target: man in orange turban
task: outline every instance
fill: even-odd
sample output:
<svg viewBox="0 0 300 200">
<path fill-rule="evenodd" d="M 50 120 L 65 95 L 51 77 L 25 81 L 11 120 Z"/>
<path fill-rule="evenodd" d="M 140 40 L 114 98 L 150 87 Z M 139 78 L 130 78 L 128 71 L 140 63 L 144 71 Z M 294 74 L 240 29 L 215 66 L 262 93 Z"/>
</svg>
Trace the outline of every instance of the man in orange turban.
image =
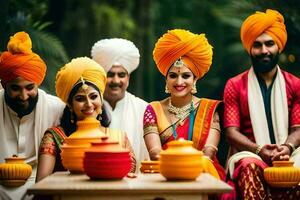
<svg viewBox="0 0 300 200">
<path fill-rule="evenodd" d="M 217 111 L 220 101 L 196 97 L 196 81 L 202 77 L 209 69 L 212 63 L 212 47 L 209 43 L 204 34 L 195 34 L 187 30 L 179 29 L 175 29 L 169 31 L 159 38 L 153 51 L 153 57 L 157 67 L 161 73 L 165 76 L 166 82 L 166 91 L 170 96 L 160 101 L 153 101 L 148 105 L 144 114 L 144 138 L 151 160 L 157 160 L 161 150 L 167 148 L 169 142 L 182 138 L 193 141 L 193 146 L 199 150 L 203 151 L 205 156 L 203 168 L 205 172 L 209 173 L 219 179 L 225 180 L 225 171 L 219 163 L 216 156 L 218 143 L 220 138 L 220 132 L 219 115 Z"/>
<path fill-rule="evenodd" d="M 28 34 L 24 32 L 18 32 L 10 38 L 7 47 L 8 51 L 2 52 L 0 58 L 0 75 L 1 83 L 3 87 L 0 91 L 0 163 L 4 162 L 5 158 L 10 157 L 14 154 L 27 159 L 26 161 L 31 163 L 33 168 L 32 177 L 28 179 L 25 186 L 5 191 L 13 199 L 20 199 L 27 189 L 34 183 L 37 158 L 39 144 L 46 129 L 59 123 L 59 119 L 62 114 L 65 105 L 57 97 L 47 94 L 42 90 L 37 88 L 42 82 L 45 76 L 46 70 L 46 65 L 42 59 L 36 54 L 31 51 L 32 43 Z M 5 190 L 1 185 L 0 190 Z"/>
<path fill-rule="evenodd" d="M 243 23 L 241 29 L 241 38 L 243 45 L 249 54 L 252 62 L 250 69 L 230 79 L 225 86 L 224 97 L 224 126 L 226 129 L 226 135 L 233 151 L 228 163 L 229 173 L 237 189 L 238 199 L 249 199 L 247 198 L 264 199 L 270 197 L 277 199 L 277 195 L 281 195 L 281 199 L 287 199 L 291 197 L 284 190 L 278 191 L 268 187 L 263 177 L 263 169 L 272 165 L 272 161 L 292 159 L 299 168 L 300 164 L 300 80 L 296 77 L 280 68 L 278 64 L 279 55 L 284 49 L 287 39 L 287 34 L 283 16 L 277 11 L 268 9 L 266 12 L 257 12 L 249 16 Z M 295 195 L 300 190 L 299 186 L 289 191 L 291 196 Z M 295 196 L 291 199 L 298 199 Z M 246 188 L 252 188 L 250 191 Z"/>
</svg>

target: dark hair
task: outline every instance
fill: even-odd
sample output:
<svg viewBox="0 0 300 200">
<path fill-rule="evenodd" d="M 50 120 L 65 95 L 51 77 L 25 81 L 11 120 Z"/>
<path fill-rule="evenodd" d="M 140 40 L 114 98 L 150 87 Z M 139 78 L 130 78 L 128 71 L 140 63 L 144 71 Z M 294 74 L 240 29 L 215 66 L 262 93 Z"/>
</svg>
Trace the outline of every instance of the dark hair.
<svg viewBox="0 0 300 200">
<path fill-rule="evenodd" d="M 60 122 L 60 126 L 62 127 L 65 132 L 66 136 L 68 136 L 72 134 L 72 133 L 76 131 L 76 127 L 77 117 L 74 113 L 71 112 L 69 107 L 67 104 L 64 109 L 62 117 Z M 107 108 L 102 103 L 102 114 L 97 116 L 97 118 L 100 122 L 102 126 L 107 127 L 108 127 L 111 121 L 111 118 L 108 112 L 107 113 Z M 68 104 L 71 105 L 72 105 L 72 100 L 74 96 L 82 85 L 83 85 L 81 81 L 79 84 L 75 85 L 73 89 L 72 89 L 68 98 Z M 99 93 L 101 95 L 100 91 L 99 90 L 94 84 L 87 81 L 84 83 L 96 89 Z M 72 118 L 73 116 L 73 120 Z"/>
</svg>

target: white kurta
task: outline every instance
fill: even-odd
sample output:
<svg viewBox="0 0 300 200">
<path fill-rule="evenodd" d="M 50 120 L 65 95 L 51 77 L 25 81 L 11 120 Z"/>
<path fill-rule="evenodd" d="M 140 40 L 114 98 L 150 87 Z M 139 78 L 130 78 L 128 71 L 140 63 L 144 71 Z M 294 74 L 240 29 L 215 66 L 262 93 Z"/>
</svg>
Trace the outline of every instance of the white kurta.
<svg viewBox="0 0 300 200">
<path fill-rule="evenodd" d="M 38 101 L 35 109 L 29 114 L 20 119 L 15 112 L 8 107 L 4 99 L 4 90 L 0 90 L 0 163 L 5 162 L 5 158 L 10 157 L 14 154 L 26 158 L 26 162 L 32 165 L 33 169 L 31 176 L 28 180 L 25 185 L 17 188 L 6 188 L 0 185 L 0 190 L 4 189 L 9 196 L 13 199 L 20 199 L 29 187 L 34 184 L 36 173 L 36 167 L 38 156 L 38 150 L 41 140 L 46 129 L 59 124 L 65 105 L 59 98 L 45 93 L 44 91 L 39 89 L 38 92 Z"/>
<path fill-rule="evenodd" d="M 140 163 L 142 160 L 149 159 L 149 157 L 143 137 L 143 120 L 144 112 L 148 103 L 141 99 L 133 95 L 126 91 L 123 99 L 117 102 L 115 109 L 113 111 L 112 108 L 107 101 L 104 102 L 109 110 L 108 110 L 111 116 L 111 122 L 109 126 L 110 128 L 119 129 L 126 132 L 128 138 L 131 144 L 135 154 L 137 165 L 136 172 L 139 172 Z"/>
</svg>

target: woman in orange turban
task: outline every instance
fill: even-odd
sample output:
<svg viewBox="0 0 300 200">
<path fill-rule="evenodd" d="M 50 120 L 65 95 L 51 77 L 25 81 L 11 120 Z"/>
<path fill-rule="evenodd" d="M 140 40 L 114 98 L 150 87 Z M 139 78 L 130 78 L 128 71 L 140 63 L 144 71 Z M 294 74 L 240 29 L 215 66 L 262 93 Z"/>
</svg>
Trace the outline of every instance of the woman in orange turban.
<svg viewBox="0 0 300 200">
<path fill-rule="evenodd" d="M 157 160 L 161 149 L 167 148 L 168 142 L 182 138 L 193 141 L 195 148 L 204 152 L 206 164 L 204 166 L 204 171 L 208 172 L 216 177 L 224 180 L 225 174 L 223 169 L 216 159 L 217 148 L 220 137 L 220 131 L 219 116 L 216 111 L 220 101 L 195 97 L 196 81 L 204 75 L 210 68 L 212 61 L 212 47 L 208 42 L 204 34 L 194 34 L 186 30 L 176 29 L 167 32 L 156 43 L 153 53 L 154 60 L 159 70 L 166 77 L 166 92 L 171 96 L 163 100 L 151 102 L 146 109 L 144 116 L 144 138 L 151 160 Z"/>
<path fill-rule="evenodd" d="M 61 121 L 60 126 L 49 128 L 45 133 L 40 145 L 38 169 L 37 174 L 37 182 L 54 171 L 64 170 L 62 165 L 60 156 L 61 146 L 65 138 L 67 137 L 76 131 L 76 122 L 91 117 L 101 120 L 100 126 L 100 130 L 109 135 L 112 139 L 116 139 L 125 148 L 129 149 L 131 153 L 132 167 L 131 172 L 135 171 L 135 158 L 131 146 L 125 133 L 122 131 L 105 128 L 109 125 L 108 122 L 107 116 L 102 114 L 103 98 L 103 94 L 106 82 L 106 73 L 102 67 L 92 59 L 84 57 L 74 59 L 68 63 L 57 73 L 56 80 L 56 92 L 58 97 L 67 104 L 64 111 Z"/>
</svg>

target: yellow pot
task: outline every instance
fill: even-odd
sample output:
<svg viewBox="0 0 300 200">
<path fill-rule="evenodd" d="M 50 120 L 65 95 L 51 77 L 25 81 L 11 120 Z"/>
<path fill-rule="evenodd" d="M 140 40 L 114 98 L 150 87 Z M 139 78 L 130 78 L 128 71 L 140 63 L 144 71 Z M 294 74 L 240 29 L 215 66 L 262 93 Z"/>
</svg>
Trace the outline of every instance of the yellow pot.
<svg viewBox="0 0 300 200">
<path fill-rule="evenodd" d="M 183 139 L 179 139 L 168 143 L 168 149 L 161 152 L 159 158 L 159 170 L 162 175 L 168 180 L 194 180 L 199 176 L 202 171 L 202 160 L 203 152 L 199 151 L 192 146 L 194 142 L 190 141 L 187 141 Z"/>
<path fill-rule="evenodd" d="M 61 157 L 63 166 L 67 169 L 72 173 L 84 173 L 83 165 L 83 161 L 84 155 L 85 150 L 89 148 L 91 144 L 91 142 L 95 142 L 100 141 L 102 137 L 108 137 L 100 129 L 100 123 L 96 118 L 89 117 L 77 122 L 77 130 L 73 133 L 67 138 L 65 139 L 64 143 L 61 148 Z"/>
<path fill-rule="evenodd" d="M 290 187 L 298 185 L 300 181 L 300 168 L 296 167 L 293 166 L 294 162 L 292 161 L 274 161 L 273 163 L 273 167 L 269 167 L 264 170 L 264 177 L 267 183 L 272 186 L 275 187 Z"/>
<path fill-rule="evenodd" d="M 0 176 L 1 184 L 10 187 L 17 187 L 23 185 L 30 176 L 32 172 L 32 167 L 28 164 L 25 163 L 25 158 L 18 157 L 14 155 L 14 156 L 9 158 L 5 158 L 5 163 L 0 164 Z"/>
</svg>

